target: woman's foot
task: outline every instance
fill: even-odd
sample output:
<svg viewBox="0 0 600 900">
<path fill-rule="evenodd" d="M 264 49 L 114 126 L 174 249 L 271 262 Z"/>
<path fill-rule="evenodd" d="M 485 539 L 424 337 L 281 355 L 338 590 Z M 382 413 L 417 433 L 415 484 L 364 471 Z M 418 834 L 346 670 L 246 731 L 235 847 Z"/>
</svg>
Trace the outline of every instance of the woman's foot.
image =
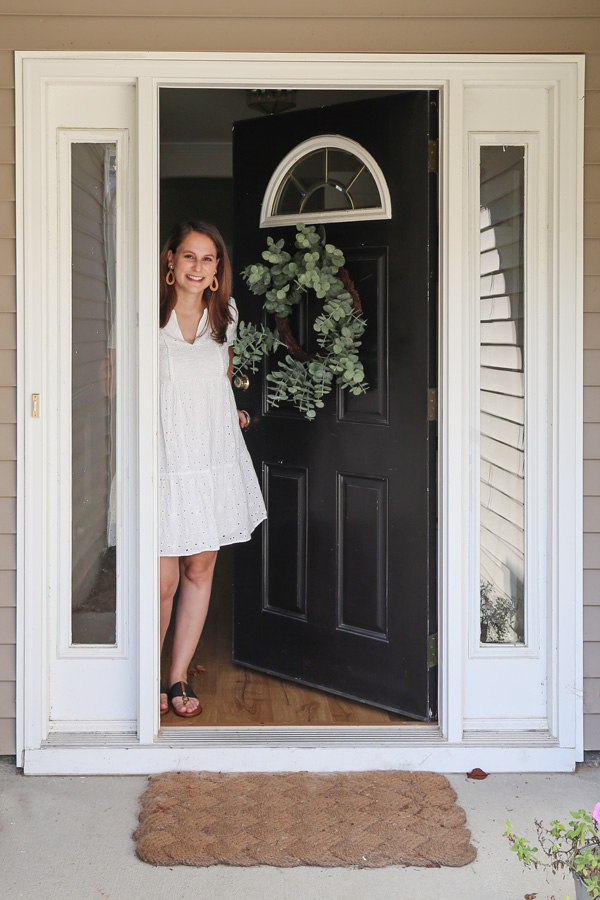
<svg viewBox="0 0 600 900">
<path fill-rule="evenodd" d="M 164 688 L 161 681 L 160 688 L 160 714 L 162 715 L 168 712 L 169 706 L 169 702 L 167 693 Z"/>
<path fill-rule="evenodd" d="M 175 714 L 181 717 L 192 717 L 200 714 L 202 711 L 199 700 L 187 682 L 180 680 L 173 683 L 168 693 L 168 696 Z"/>
</svg>

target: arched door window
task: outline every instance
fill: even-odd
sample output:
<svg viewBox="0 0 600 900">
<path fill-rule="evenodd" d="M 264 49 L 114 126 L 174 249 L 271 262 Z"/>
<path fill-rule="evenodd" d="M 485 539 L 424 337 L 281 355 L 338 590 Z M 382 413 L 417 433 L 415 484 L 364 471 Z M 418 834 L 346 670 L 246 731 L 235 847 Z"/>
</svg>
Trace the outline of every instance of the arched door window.
<svg viewBox="0 0 600 900">
<path fill-rule="evenodd" d="M 338 135 L 319 135 L 298 145 L 283 159 L 273 174 L 266 190 L 261 211 L 261 227 L 316 221 L 320 223 L 391 218 L 390 195 L 383 173 L 373 157 L 358 143 Z"/>
</svg>

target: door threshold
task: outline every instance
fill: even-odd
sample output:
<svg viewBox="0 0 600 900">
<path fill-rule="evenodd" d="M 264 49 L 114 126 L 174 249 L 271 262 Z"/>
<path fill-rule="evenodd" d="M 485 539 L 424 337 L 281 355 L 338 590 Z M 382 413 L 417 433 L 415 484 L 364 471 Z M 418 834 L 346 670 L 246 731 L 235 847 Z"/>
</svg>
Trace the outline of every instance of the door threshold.
<svg viewBox="0 0 600 900">
<path fill-rule="evenodd" d="M 154 743 L 142 745 L 129 734 L 54 734 L 39 748 L 24 751 L 22 760 L 24 775 L 148 775 L 171 771 L 259 772 L 335 772 L 401 769 L 409 771 L 425 770 L 446 773 L 464 773 L 477 766 L 489 772 L 573 772 L 577 761 L 575 748 L 563 748 L 547 734 L 527 732 L 469 736 L 469 742 L 448 743 L 436 725 L 394 729 L 373 727 L 313 729 L 283 728 L 272 729 L 258 728 L 164 729 Z"/>
<path fill-rule="evenodd" d="M 330 726 L 248 726 L 162 727 L 156 740 L 156 744 L 187 747 L 194 746 L 202 747 L 219 745 L 224 747 L 245 746 L 285 747 L 372 746 L 386 746 L 391 747 L 407 745 L 445 742 L 438 724 L 415 723 L 410 725 L 395 726 L 391 725 L 372 726 L 356 725 Z"/>
</svg>

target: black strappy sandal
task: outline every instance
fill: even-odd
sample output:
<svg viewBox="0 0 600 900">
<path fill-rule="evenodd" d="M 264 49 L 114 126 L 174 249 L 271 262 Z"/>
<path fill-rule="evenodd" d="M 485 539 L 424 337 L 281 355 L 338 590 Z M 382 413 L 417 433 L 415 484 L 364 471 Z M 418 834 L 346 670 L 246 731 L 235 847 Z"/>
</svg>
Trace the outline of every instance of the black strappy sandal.
<svg viewBox="0 0 600 900">
<path fill-rule="evenodd" d="M 185 681 L 174 682 L 168 692 L 168 696 L 172 706 L 173 712 L 180 717 L 189 718 L 199 715 L 202 711 L 202 707 L 200 705 L 194 710 L 190 712 L 185 712 L 176 708 L 172 702 L 175 697 L 183 697 L 184 707 L 188 699 L 198 699 L 197 696 Z"/>
</svg>

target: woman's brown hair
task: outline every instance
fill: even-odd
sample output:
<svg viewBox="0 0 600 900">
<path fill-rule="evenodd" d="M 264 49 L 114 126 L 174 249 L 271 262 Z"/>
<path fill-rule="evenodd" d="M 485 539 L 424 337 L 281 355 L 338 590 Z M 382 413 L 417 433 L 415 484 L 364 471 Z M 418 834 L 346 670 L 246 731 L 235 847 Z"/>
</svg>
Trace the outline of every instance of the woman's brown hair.
<svg viewBox="0 0 600 900">
<path fill-rule="evenodd" d="M 225 343 L 227 326 L 233 321 L 233 314 L 229 304 L 231 289 L 231 268 L 226 248 L 220 232 L 212 224 L 192 220 L 179 223 L 172 231 L 160 254 L 160 328 L 164 327 L 169 320 L 176 301 L 175 285 L 168 285 L 166 279 L 168 272 L 168 254 L 170 250 L 174 255 L 183 239 L 192 232 L 205 235 L 211 239 L 215 245 L 218 259 L 217 266 L 218 289 L 214 292 L 209 287 L 204 290 L 204 297 L 208 310 L 208 321 L 213 339 L 218 343 Z"/>
</svg>

